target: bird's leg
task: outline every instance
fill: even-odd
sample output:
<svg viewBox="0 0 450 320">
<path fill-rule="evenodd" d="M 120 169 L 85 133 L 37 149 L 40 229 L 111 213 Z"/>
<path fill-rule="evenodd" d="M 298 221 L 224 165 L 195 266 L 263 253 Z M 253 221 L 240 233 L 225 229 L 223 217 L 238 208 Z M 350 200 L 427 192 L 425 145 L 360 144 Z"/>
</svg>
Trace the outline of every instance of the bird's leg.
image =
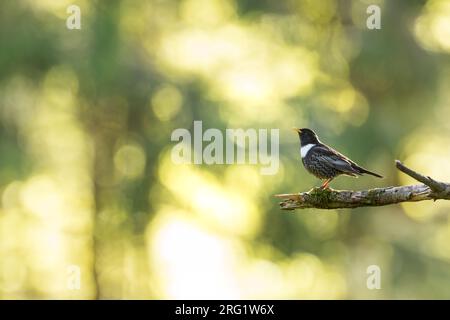
<svg viewBox="0 0 450 320">
<path fill-rule="evenodd" d="M 320 188 L 323 190 L 329 188 L 329 183 L 334 179 L 332 178 L 326 180 L 325 181 Z"/>
</svg>

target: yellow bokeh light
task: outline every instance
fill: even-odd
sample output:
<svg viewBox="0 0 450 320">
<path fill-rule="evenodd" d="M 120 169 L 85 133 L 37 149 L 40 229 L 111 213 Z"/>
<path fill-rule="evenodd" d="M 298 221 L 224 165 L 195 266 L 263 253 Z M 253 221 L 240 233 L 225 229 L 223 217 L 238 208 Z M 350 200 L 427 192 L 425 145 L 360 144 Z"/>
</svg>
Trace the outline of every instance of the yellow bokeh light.
<svg viewBox="0 0 450 320">
<path fill-rule="evenodd" d="M 166 209 L 166 211 L 158 213 L 158 218 L 147 232 L 149 238 L 150 264 L 155 272 L 155 281 L 163 288 L 159 298 L 180 299 L 201 299 L 236 298 L 238 294 L 235 281 L 233 281 L 235 246 L 232 242 L 199 226 L 189 219 L 187 213 Z"/>
<path fill-rule="evenodd" d="M 159 57 L 161 62 L 160 66 L 167 72 L 177 72 L 177 74 L 196 74 L 206 79 L 209 84 L 211 97 L 218 100 L 226 101 L 231 108 L 237 106 L 244 109 L 244 116 L 253 117 L 262 114 L 261 107 L 265 109 L 264 116 L 269 118 L 279 110 L 278 106 L 286 99 L 299 95 L 307 95 L 313 87 L 317 76 L 318 62 L 317 56 L 305 48 L 299 46 L 291 47 L 279 40 L 271 41 L 270 35 L 261 32 L 257 32 L 255 27 L 246 25 L 230 23 L 219 28 L 208 30 L 193 28 L 186 28 L 181 31 L 170 34 L 161 43 Z"/>
<path fill-rule="evenodd" d="M 192 25 L 211 26 L 226 22 L 228 20 L 235 14 L 234 4 L 232 0 L 186 0 L 181 3 L 180 9 L 183 20 Z"/>
<path fill-rule="evenodd" d="M 158 89 L 151 99 L 151 103 L 152 109 L 157 118 L 162 121 L 167 121 L 172 119 L 181 109 L 183 98 L 179 90 L 175 86 L 166 85 Z"/>
<path fill-rule="evenodd" d="M 417 131 L 407 139 L 404 149 L 405 158 L 404 163 L 418 172 L 430 176 L 439 181 L 450 181 L 450 168 L 448 165 L 448 160 L 450 157 L 450 148 L 442 148 L 442 146 L 450 145 L 450 140 L 445 136 L 435 134 L 426 128 Z M 447 201 L 439 201 L 435 202 L 427 201 L 426 202 L 410 203 L 402 203 L 402 206 L 408 215 L 416 220 L 423 221 L 433 217 L 439 213 L 450 209 L 450 203 Z M 399 172 L 399 178 L 402 184 L 416 184 L 419 182 L 404 174 Z M 421 146 L 419 149 L 417 146 Z"/>
<path fill-rule="evenodd" d="M 338 90 L 331 90 L 321 95 L 320 100 L 325 107 L 334 111 L 350 124 L 354 126 L 360 126 L 366 121 L 369 113 L 369 108 L 368 103 L 364 96 L 353 88 L 349 86 L 345 86 Z"/>
<path fill-rule="evenodd" d="M 202 298 L 215 299 L 261 299 L 269 296 L 274 299 L 299 298 L 342 298 L 346 293 L 346 282 L 335 267 L 326 265 L 316 256 L 309 254 L 300 254 L 292 259 L 285 261 L 280 261 L 260 258 L 249 255 L 240 242 L 213 232 L 201 226 L 189 213 L 170 207 L 164 207 L 158 213 L 158 218 L 147 228 L 147 238 L 149 245 L 149 264 L 154 273 L 153 284 L 160 298 L 179 299 L 198 299 Z"/>
<path fill-rule="evenodd" d="M 416 38 L 423 47 L 428 50 L 450 52 L 450 3 L 445 0 L 429 0 L 426 5 L 423 14 L 416 20 L 414 28 Z"/>
<path fill-rule="evenodd" d="M 161 182 L 172 192 L 181 203 L 190 208 L 200 217 L 206 222 L 212 223 L 216 227 L 226 230 L 231 233 L 250 235 L 254 234 L 259 229 L 260 223 L 260 218 L 258 211 L 250 197 L 243 192 L 246 190 L 245 185 L 241 185 L 238 189 L 234 183 L 232 188 L 221 184 L 217 178 L 210 174 L 199 170 L 190 165 L 174 165 L 168 155 L 162 158 L 159 173 Z"/>
<path fill-rule="evenodd" d="M 127 144 L 120 147 L 117 151 L 114 156 L 114 163 L 117 170 L 122 176 L 126 178 L 133 179 L 138 178 L 142 176 L 144 172 L 146 164 L 146 156 L 145 152 L 142 147 L 136 144 Z"/>
<path fill-rule="evenodd" d="M 22 200 L 25 207 L 28 211 L 42 218 L 51 217 L 63 212 L 64 203 L 58 187 L 48 176 L 38 176 L 33 178 L 25 184 L 22 190 L 21 195 Z"/>
<path fill-rule="evenodd" d="M 32 96 L 26 109 L 21 109 L 16 125 L 21 137 L 23 150 L 32 161 L 31 172 L 24 181 L 10 183 L 2 195 L 2 204 L 8 211 L 6 220 L 0 220 L 1 235 L 13 241 L 15 247 L 9 266 L 14 265 L 14 259 L 21 259 L 26 271 L 25 284 L 33 292 L 29 297 L 92 298 L 92 276 L 88 273 L 83 279 L 84 289 L 72 293 L 66 286 L 66 266 L 74 263 L 87 270 L 91 262 L 91 253 L 87 249 L 91 247 L 89 236 L 92 229 L 92 216 L 93 202 L 90 173 L 92 156 L 89 140 L 77 117 L 78 113 L 78 102 L 76 98 L 78 91 L 78 78 L 69 66 L 54 66 L 43 78 L 38 88 L 27 91 Z M 9 277 L 18 281 L 18 287 L 9 287 L 7 295 L 11 297 L 20 296 L 22 274 L 19 268 L 15 273 L 10 267 L 2 270 Z M 24 86 L 29 85 L 15 78 L 13 88 L 17 90 Z M 7 248 L 11 246 L 7 241 L 1 241 Z M 13 228 L 7 228 L 13 222 L 18 225 Z"/>
</svg>

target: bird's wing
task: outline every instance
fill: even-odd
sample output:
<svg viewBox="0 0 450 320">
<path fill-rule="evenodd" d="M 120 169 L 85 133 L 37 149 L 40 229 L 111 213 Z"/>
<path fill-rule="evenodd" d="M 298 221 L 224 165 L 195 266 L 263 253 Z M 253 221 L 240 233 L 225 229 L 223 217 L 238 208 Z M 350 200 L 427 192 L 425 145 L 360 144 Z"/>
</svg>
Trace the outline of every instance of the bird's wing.
<svg viewBox="0 0 450 320">
<path fill-rule="evenodd" d="M 355 176 L 361 173 L 354 167 L 356 164 L 348 158 L 337 151 L 329 147 L 322 145 L 324 146 L 317 146 L 317 155 L 318 159 L 325 162 L 329 165 L 345 174 L 352 175 L 350 176 Z"/>
</svg>

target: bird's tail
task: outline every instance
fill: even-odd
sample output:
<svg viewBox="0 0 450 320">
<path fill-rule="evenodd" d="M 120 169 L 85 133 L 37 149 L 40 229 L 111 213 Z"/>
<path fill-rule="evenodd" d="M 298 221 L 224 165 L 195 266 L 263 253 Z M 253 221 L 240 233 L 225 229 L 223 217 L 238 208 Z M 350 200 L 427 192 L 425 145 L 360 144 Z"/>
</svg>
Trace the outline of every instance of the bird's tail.
<svg viewBox="0 0 450 320">
<path fill-rule="evenodd" d="M 358 167 L 358 169 L 362 175 L 363 173 L 368 174 L 379 178 L 383 178 L 384 177 L 378 174 L 365 169 L 361 167 Z"/>
</svg>

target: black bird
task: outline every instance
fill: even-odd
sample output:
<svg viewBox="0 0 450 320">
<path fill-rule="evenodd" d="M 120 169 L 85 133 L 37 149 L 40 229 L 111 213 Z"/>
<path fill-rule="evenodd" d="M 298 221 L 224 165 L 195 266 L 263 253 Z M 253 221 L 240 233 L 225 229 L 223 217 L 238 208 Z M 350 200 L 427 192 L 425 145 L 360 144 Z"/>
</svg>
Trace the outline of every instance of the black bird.
<svg viewBox="0 0 450 320">
<path fill-rule="evenodd" d="M 325 180 L 321 187 L 323 189 L 328 188 L 329 183 L 336 177 L 342 174 L 354 177 L 365 174 L 369 174 L 382 179 L 382 176 L 361 167 L 345 156 L 332 148 L 322 143 L 313 130 L 306 128 L 293 128 L 299 135 L 301 145 L 300 152 L 303 164 L 307 171 L 320 179 Z"/>
</svg>

